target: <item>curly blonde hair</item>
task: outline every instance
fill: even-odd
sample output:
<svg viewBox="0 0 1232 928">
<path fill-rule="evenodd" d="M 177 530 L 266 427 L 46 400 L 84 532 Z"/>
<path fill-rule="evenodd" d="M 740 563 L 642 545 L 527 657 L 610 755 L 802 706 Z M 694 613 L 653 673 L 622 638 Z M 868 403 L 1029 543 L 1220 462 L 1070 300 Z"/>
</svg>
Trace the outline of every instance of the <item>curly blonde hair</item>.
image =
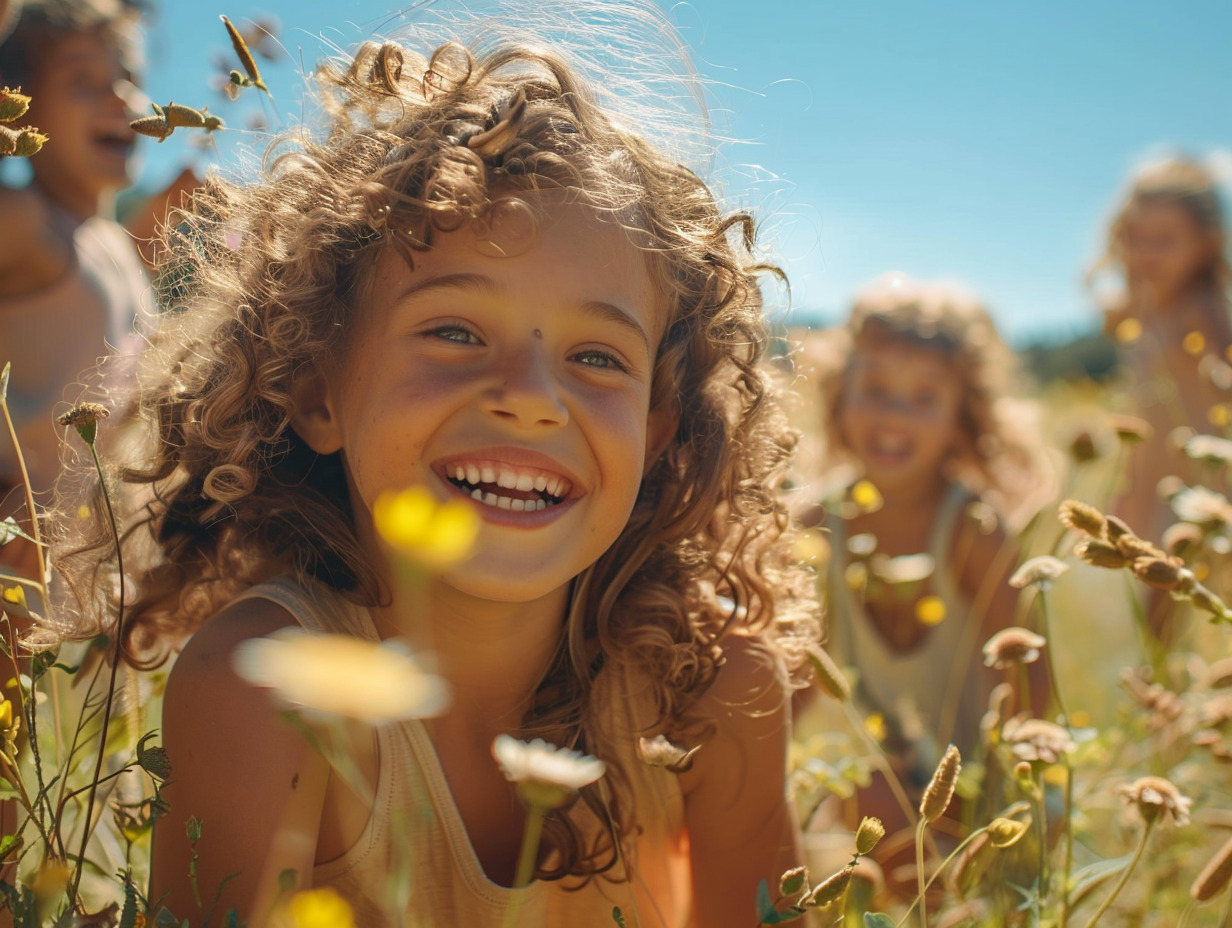
<svg viewBox="0 0 1232 928">
<path fill-rule="evenodd" d="M 817 364 L 825 415 L 826 464 L 849 462 L 854 457 L 838 426 L 851 364 L 857 353 L 888 345 L 906 345 L 938 353 L 959 376 L 963 391 L 959 415 L 959 440 L 946 464 L 950 477 L 964 482 L 974 493 L 985 495 L 1012 527 L 1021 526 L 1052 494 L 1052 467 L 1042 451 L 1033 409 L 1012 396 L 1015 366 L 1013 354 L 1000 336 L 985 306 L 962 287 L 946 282 L 918 281 L 899 273 L 889 273 L 872 282 L 858 293 L 846 324 L 829 334 Z"/>
<path fill-rule="evenodd" d="M 393 247 L 412 265 L 441 232 L 490 218 L 494 198 L 567 187 L 598 212 L 619 217 L 643 248 L 670 315 L 653 371 L 652 405 L 675 409 L 680 423 L 668 447 L 646 476 L 629 522 L 612 547 L 574 581 L 564 635 L 524 723 L 526 732 L 615 761 L 594 712 L 594 686 L 605 668 L 634 667 L 650 681 L 662 731 L 703 731 L 689 712 L 717 676 L 726 636 L 762 634 L 794 666 L 819 632 L 810 578 L 793 560 L 790 523 L 777 494 L 795 443 L 760 363 L 767 337 L 757 277 L 770 268 L 751 259 L 755 228 L 748 214 L 724 215 L 704 181 L 610 119 L 563 57 L 515 44 L 481 54 L 447 43 L 425 57 L 393 41 L 363 45 L 348 66 L 326 65 L 317 77 L 328 125 L 321 139 L 289 134 L 271 148 L 261 178 L 249 185 L 210 179 L 176 233 L 159 285 L 164 313 L 149 349 L 137 407 L 157 440 L 146 462 L 123 470 L 122 480 L 148 494 L 123 533 L 123 550 L 139 594 L 127 608 L 123 652 L 134 665 L 156 666 L 240 589 L 271 575 L 290 572 L 327 584 L 358 603 L 372 605 L 388 598 L 356 539 L 340 455 L 316 456 L 289 426 L 296 376 L 346 348 L 354 308 L 378 256 Z M 612 840 L 588 847 L 568 815 L 556 815 L 548 830 L 560 864 L 540 877 L 593 876 L 615 863 L 619 838 L 633 823 L 589 793 L 585 801 L 612 826 Z M 114 565 L 109 552 L 78 544 L 76 554 L 63 560 L 86 614 L 115 608 L 94 598 Z"/>
<path fill-rule="evenodd" d="M 1224 210 L 1215 176 L 1200 161 L 1184 156 L 1175 156 L 1146 165 L 1135 172 L 1108 228 L 1104 252 L 1088 272 L 1088 283 L 1092 283 L 1101 272 L 1109 268 L 1125 268 L 1128 226 L 1135 213 L 1146 205 L 1170 204 L 1181 208 L 1198 229 L 1216 236 L 1220 245 L 1212 251 L 1209 263 L 1199 269 L 1192 285 L 1196 290 L 1218 295 L 1222 302 L 1232 281 L 1232 267 L 1228 261 Z M 1111 331 L 1115 324 L 1130 315 L 1132 311 L 1121 298 L 1107 308 L 1106 329 Z"/>
</svg>

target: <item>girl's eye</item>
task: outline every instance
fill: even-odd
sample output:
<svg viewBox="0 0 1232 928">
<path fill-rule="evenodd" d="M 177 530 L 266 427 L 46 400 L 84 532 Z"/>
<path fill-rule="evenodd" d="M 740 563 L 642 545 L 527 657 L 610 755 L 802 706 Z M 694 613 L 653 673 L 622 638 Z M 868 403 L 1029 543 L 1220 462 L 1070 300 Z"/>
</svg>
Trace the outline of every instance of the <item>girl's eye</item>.
<svg viewBox="0 0 1232 928">
<path fill-rule="evenodd" d="M 480 340 L 474 332 L 460 325 L 450 325 L 438 326 L 425 332 L 426 336 L 460 344 L 480 344 Z"/>
<path fill-rule="evenodd" d="M 618 370 L 622 372 L 627 372 L 628 368 L 617 355 L 611 352 L 598 349 L 588 349 L 574 355 L 572 359 L 584 365 L 596 368 Z"/>
</svg>

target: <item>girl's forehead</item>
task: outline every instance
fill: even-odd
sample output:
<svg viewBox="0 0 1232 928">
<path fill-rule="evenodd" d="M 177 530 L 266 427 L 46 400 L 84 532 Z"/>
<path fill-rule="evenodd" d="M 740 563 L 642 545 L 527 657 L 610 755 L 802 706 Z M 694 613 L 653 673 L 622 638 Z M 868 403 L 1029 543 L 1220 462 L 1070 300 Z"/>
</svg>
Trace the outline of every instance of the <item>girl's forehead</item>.
<svg viewBox="0 0 1232 928">
<path fill-rule="evenodd" d="M 870 373 L 879 375 L 910 376 L 948 379 L 958 377 L 954 358 L 943 351 L 920 344 L 914 344 L 901 341 L 879 341 L 855 345 L 848 368 L 853 372 Z"/>
</svg>

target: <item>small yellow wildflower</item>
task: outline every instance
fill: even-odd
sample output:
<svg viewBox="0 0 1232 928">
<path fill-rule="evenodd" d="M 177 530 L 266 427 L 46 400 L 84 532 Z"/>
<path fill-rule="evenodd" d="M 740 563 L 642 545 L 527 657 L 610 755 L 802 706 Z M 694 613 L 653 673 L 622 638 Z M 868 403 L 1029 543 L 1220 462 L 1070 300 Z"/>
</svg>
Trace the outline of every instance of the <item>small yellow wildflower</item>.
<svg viewBox="0 0 1232 928">
<path fill-rule="evenodd" d="M 1140 321 L 1131 317 L 1123 320 L 1115 327 L 1115 337 L 1117 341 L 1126 344 L 1137 341 L 1142 336 L 1142 325 Z"/>
<path fill-rule="evenodd" d="M 412 487 L 399 493 L 382 493 L 374 505 L 373 516 L 377 532 L 397 555 L 429 568 L 441 569 L 463 560 L 470 551 L 479 530 L 479 519 L 468 502 L 454 500 L 441 504 L 425 487 Z"/>
<path fill-rule="evenodd" d="M 286 911 L 290 928 L 355 928 L 354 914 L 349 904 L 333 889 L 325 887 L 297 892 L 286 905 Z"/>
<path fill-rule="evenodd" d="M 821 532 L 814 530 L 808 530 L 798 533 L 795 544 L 795 558 L 803 563 L 814 566 L 825 562 L 829 555 L 829 544 Z"/>
<path fill-rule="evenodd" d="M 879 510 L 883 504 L 883 498 L 875 485 L 866 480 L 861 480 L 854 485 L 851 490 L 851 499 L 862 513 L 870 513 Z"/>
<path fill-rule="evenodd" d="M 1214 404 L 1208 410 L 1208 421 L 1214 426 L 1221 428 L 1227 427 L 1232 420 L 1232 414 L 1229 409 L 1225 404 Z"/>
<path fill-rule="evenodd" d="M 946 607 L 944 601 L 936 595 L 930 595 L 921 598 L 916 604 L 915 611 L 918 621 L 927 626 L 936 626 L 946 618 Z"/>
<path fill-rule="evenodd" d="M 3 601 L 20 607 L 23 609 L 27 609 L 27 602 L 24 587 L 19 584 L 9 587 L 4 587 L 2 595 Z"/>
<path fill-rule="evenodd" d="M 883 742 L 887 735 L 887 730 L 884 718 L 881 713 L 872 713 L 864 719 L 863 724 L 864 731 L 875 741 L 879 743 Z"/>
<path fill-rule="evenodd" d="M 1182 341 L 1182 346 L 1186 353 L 1196 357 L 1202 354 L 1205 349 L 1206 343 L 1204 335 L 1198 331 L 1190 331 L 1184 337 Z"/>
<path fill-rule="evenodd" d="M 1002 817 L 995 819 L 988 827 L 988 831 L 992 845 L 998 848 L 1007 848 L 1018 842 L 1028 829 L 1029 822 Z"/>
</svg>

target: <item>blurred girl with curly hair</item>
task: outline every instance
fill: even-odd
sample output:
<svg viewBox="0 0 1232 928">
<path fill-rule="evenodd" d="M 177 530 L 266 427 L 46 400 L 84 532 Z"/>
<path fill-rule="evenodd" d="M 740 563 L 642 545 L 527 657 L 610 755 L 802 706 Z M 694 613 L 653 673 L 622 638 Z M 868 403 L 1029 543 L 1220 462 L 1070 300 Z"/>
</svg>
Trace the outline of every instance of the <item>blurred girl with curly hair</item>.
<svg viewBox="0 0 1232 928">
<path fill-rule="evenodd" d="M 1091 274 L 1094 279 L 1104 271 L 1113 271 L 1118 286 L 1103 297 L 1104 327 L 1120 348 L 1135 412 L 1150 424 L 1152 435 L 1134 450 L 1130 463 L 1129 482 L 1115 510 L 1143 537 L 1156 541 L 1175 519 L 1157 489 L 1161 477 L 1176 475 L 1189 484 L 1202 478 L 1198 468 L 1184 457 L 1174 441 L 1176 429 L 1220 433 L 1228 427 L 1226 393 L 1232 378 L 1228 352 L 1232 345 L 1232 322 L 1228 294 L 1230 280 L 1224 210 L 1213 173 L 1194 158 L 1172 157 L 1146 165 L 1134 174 L 1108 229 L 1105 252 Z"/>
<path fill-rule="evenodd" d="M 799 862 L 798 832 L 785 795 L 790 676 L 818 629 L 807 576 L 792 563 L 789 524 L 776 493 L 793 449 L 774 391 L 758 367 L 766 340 L 750 216 L 723 213 L 706 184 L 608 111 L 563 50 L 510 42 L 453 41 L 416 52 L 409 43 L 366 43 L 346 66 L 323 66 L 318 78 L 327 128 L 283 137 L 252 183 L 210 180 L 183 223 L 162 283 L 163 318 L 147 352 L 139 406 L 154 441 L 121 474 L 146 499 L 129 514 L 122 552 L 135 593 L 121 635 L 128 661 L 153 667 L 178 651 L 167 685 L 163 731 L 175 774 L 155 833 L 152 896 L 183 918 L 222 885 L 217 910 L 260 918 L 290 870 L 298 886 L 332 886 L 354 907 L 358 924 L 502 925 L 514 906 L 519 924 L 606 925 L 619 905 L 630 925 L 746 925 L 759 884 Z M 267 692 L 236 676 L 231 655 L 246 641 L 294 626 L 427 646 L 453 697 L 439 717 L 377 726 L 356 738 L 352 767 L 374 791 L 359 795 L 286 720 Z M 372 514 L 381 496 L 414 485 L 470 506 L 480 525 L 469 559 L 433 573 L 414 609 L 384 557 Z M 526 815 L 491 754 L 498 735 L 544 741 L 602 759 L 608 774 L 549 815 L 530 885 L 511 887 Z M 107 614 L 113 550 L 83 544 L 62 559 L 86 613 Z M 657 736 L 699 753 L 687 763 L 636 750 Z M 188 816 L 203 823 L 199 842 L 185 836 Z"/>
<path fill-rule="evenodd" d="M 1018 554 L 1005 525 L 1017 528 L 1050 496 L 1049 465 L 1032 439 L 1031 411 L 1007 395 L 1012 358 L 982 303 L 957 286 L 890 273 L 860 291 L 845 325 L 829 335 L 816 351 L 824 403 L 827 468 L 847 477 L 807 521 L 830 529 L 826 603 L 827 649 L 856 677 L 855 697 L 863 712 L 885 723 L 884 745 L 907 788 L 923 789 L 950 741 L 968 758 L 978 742 L 979 721 L 997 677 L 984 666 L 980 647 L 994 633 L 1014 624 L 1016 593 L 1007 584 Z M 889 827 L 910 824 L 880 775 L 859 802 L 859 813 L 880 815 Z M 1032 701 L 1042 705 L 1045 694 L 1041 677 L 1032 688 Z"/>
</svg>

